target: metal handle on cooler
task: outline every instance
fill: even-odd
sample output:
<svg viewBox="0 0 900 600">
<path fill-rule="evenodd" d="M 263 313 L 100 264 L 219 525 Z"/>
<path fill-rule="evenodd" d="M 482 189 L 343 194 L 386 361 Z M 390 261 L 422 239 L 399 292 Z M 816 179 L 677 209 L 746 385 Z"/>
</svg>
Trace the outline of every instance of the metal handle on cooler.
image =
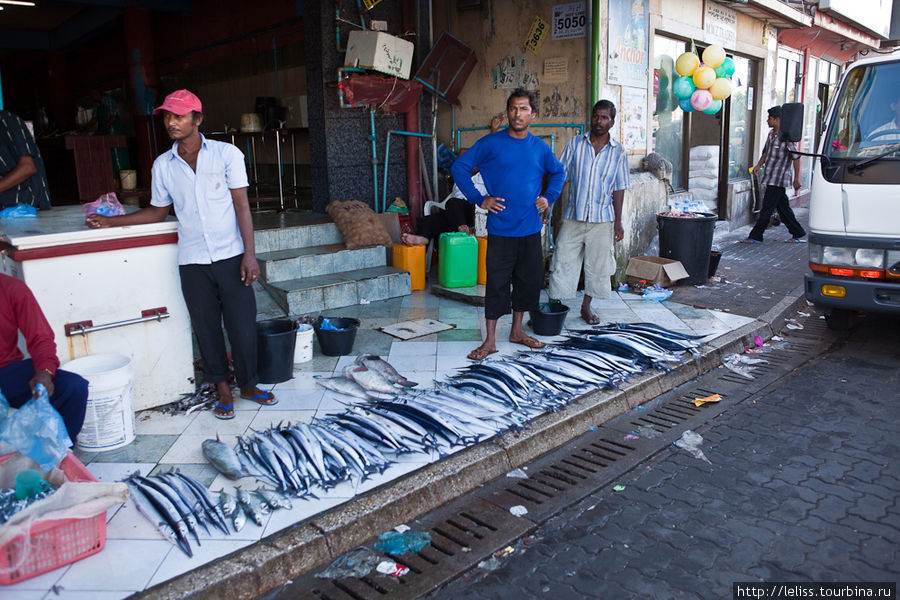
<svg viewBox="0 0 900 600">
<path fill-rule="evenodd" d="M 103 324 L 94 326 L 92 320 L 64 324 L 64 329 L 67 337 L 78 335 L 85 335 L 92 332 L 115 328 L 140 323 L 151 321 L 160 321 L 171 316 L 166 307 L 160 307 L 141 311 L 141 317 Z"/>
</svg>

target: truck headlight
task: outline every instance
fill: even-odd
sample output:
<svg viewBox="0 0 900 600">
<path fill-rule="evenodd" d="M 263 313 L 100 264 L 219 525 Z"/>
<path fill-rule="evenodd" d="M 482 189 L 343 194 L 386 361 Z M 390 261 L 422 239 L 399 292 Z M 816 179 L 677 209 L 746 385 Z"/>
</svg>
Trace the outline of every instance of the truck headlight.
<svg viewBox="0 0 900 600">
<path fill-rule="evenodd" d="M 861 267 L 865 267 L 877 269 L 882 269 L 884 266 L 884 250 L 861 248 L 856 250 L 854 258 L 855 260 L 855 264 Z"/>
</svg>

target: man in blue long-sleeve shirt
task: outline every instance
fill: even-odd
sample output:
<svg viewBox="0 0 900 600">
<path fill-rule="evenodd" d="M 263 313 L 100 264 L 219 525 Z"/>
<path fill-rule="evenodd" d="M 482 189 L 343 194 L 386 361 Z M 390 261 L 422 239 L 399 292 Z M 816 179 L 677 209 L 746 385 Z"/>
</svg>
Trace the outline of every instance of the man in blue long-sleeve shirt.
<svg viewBox="0 0 900 600">
<path fill-rule="evenodd" d="M 509 341 L 540 349 L 544 344 L 521 330 L 524 311 L 537 309 L 543 280 L 543 258 L 540 236 L 542 225 L 541 216 L 559 196 L 565 179 L 565 170 L 546 143 L 528 132 L 528 127 L 536 114 L 534 94 L 520 88 L 512 92 L 507 101 L 508 128 L 481 138 L 452 165 L 452 173 L 455 181 L 469 202 L 479 205 L 488 212 L 485 301 L 486 336 L 483 344 L 468 355 L 471 360 L 480 360 L 496 351 L 496 327 L 498 318 L 512 311 L 513 315 Z M 475 166 L 480 170 L 488 195 L 482 195 L 473 185 L 471 175 Z M 546 190 L 541 194 L 544 175 L 550 176 Z"/>
</svg>

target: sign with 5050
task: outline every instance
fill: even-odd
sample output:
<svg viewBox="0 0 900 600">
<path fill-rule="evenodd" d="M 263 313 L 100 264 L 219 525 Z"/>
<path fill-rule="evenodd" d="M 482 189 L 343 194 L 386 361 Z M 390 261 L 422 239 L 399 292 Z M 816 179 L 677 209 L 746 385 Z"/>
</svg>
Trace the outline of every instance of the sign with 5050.
<svg viewBox="0 0 900 600">
<path fill-rule="evenodd" d="M 538 54 L 550 28 L 549 24 L 540 17 L 536 16 L 532 24 L 524 44 L 525 48 L 535 54 Z"/>
<path fill-rule="evenodd" d="M 565 4 L 557 5 L 553 7 L 553 15 L 552 20 L 553 26 L 552 39 L 556 40 L 580 38 L 585 36 L 586 19 L 584 2 L 577 2 Z"/>
</svg>

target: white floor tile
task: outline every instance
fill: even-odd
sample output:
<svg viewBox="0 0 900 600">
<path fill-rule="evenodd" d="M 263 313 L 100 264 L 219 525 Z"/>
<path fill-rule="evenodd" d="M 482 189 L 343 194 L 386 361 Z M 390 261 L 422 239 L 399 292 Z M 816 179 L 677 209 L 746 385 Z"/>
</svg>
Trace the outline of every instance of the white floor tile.
<svg viewBox="0 0 900 600">
<path fill-rule="evenodd" d="M 216 432 L 222 435 L 235 434 L 240 435 L 244 433 L 251 422 L 259 411 L 258 405 L 254 404 L 252 410 L 242 409 L 235 402 L 235 418 L 228 420 L 217 419 L 212 411 L 202 411 L 184 431 L 183 435 L 191 436 L 202 435 L 209 437 L 215 437 Z"/>
<path fill-rule="evenodd" d="M 154 525 L 142 514 L 138 511 L 133 501 L 129 499 L 116 513 L 107 525 L 107 540 L 166 540 Z"/>
<path fill-rule="evenodd" d="M 332 371 L 311 371 L 307 372 L 295 371 L 294 378 L 277 385 L 276 392 L 280 401 L 282 392 L 289 390 L 302 390 L 321 389 L 316 383 L 316 377 L 328 377 L 332 376 Z"/>
<path fill-rule="evenodd" d="M 138 412 L 135 416 L 135 433 L 140 435 L 147 434 L 155 434 L 164 435 L 183 432 L 187 428 L 197 415 L 197 411 L 190 414 L 180 414 L 170 415 L 158 410 L 146 410 Z"/>
<path fill-rule="evenodd" d="M 190 435 L 184 434 L 177 439 L 160 461 L 160 463 L 195 463 L 204 464 L 208 462 L 202 452 L 202 442 L 207 439 L 215 439 L 217 435 L 222 442 L 234 445 L 237 434 L 224 434 L 211 431 L 207 433 L 199 435 Z"/>
<path fill-rule="evenodd" d="M 162 540 L 133 540 L 108 539 L 104 551 L 73 564 L 57 583 L 68 590 L 127 591 L 144 589 L 166 556 L 171 552 L 182 553 L 173 544 Z"/>
<path fill-rule="evenodd" d="M 138 470 L 141 475 L 147 476 L 156 466 L 156 463 L 100 463 L 96 462 L 87 465 L 87 469 L 98 479 L 103 482 L 111 482 L 120 481 Z"/>
<path fill-rule="evenodd" d="M 280 509 L 273 512 L 265 530 L 264 536 L 270 535 L 346 502 L 352 497 L 353 488 L 348 485 L 343 488 L 345 496 L 337 495 L 332 489 L 326 494 L 321 493 L 319 489 L 315 491 L 318 498 L 298 499 L 292 499 L 292 506 L 290 510 Z"/>
<path fill-rule="evenodd" d="M 315 410 L 271 410 L 267 411 L 261 411 L 250 424 L 250 429 L 254 431 L 263 431 L 279 425 L 279 423 L 286 425 L 289 423 L 305 422 L 310 423 L 315 415 Z"/>
<path fill-rule="evenodd" d="M 194 557 L 188 557 L 178 550 L 169 553 L 147 585 L 152 586 L 180 575 L 248 545 L 248 541 L 234 540 L 208 540 L 198 547 L 192 543 Z"/>
<path fill-rule="evenodd" d="M 66 565 L 52 571 L 13 584 L 0 587 L 0 598 L 8 597 L 17 599 L 22 596 L 18 594 L 40 591 L 45 594 L 67 571 L 72 565 Z M 5 594 L 11 594 L 6 597 Z"/>
<path fill-rule="evenodd" d="M 83 590 L 69 590 L 62 588 L 58 588 L 58 593 L 50 592 L 45 598 L 45 600 L 121 600 L 140 590 L 115 591 Z"/>
</svg>

